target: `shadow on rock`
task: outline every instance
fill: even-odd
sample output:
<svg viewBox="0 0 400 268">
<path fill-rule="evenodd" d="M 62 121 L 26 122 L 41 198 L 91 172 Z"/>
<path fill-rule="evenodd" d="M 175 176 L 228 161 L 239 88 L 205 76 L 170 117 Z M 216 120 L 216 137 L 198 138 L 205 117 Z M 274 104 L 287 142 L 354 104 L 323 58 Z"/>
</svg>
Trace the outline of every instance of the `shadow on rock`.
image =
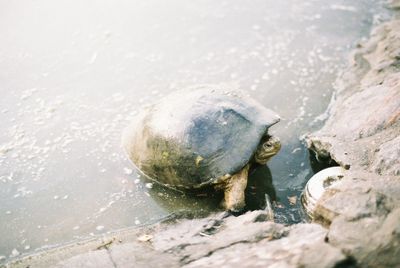
<svg viewBox="0 0 400 268">
<path fill-rule="evenodd" d="M 309 159 L 311 168 L 314 174 L 318 173 L 318 172 L 327 168 L 335 166 L 339 166 L 339 164 L 329 157 L 325 158 L 318 158 L 316 154 L 316 153 L 311 150 L 309 150 Z"/>
</svg>

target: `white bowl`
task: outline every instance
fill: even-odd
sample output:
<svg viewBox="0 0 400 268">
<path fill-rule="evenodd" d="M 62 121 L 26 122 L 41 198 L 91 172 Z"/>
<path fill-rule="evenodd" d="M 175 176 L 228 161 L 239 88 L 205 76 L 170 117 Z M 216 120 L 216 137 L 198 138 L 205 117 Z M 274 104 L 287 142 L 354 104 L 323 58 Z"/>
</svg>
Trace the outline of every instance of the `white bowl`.
<svg viewBox="0 0 400 268">
<path fill-rule="evenodd" d="M 338 165 L 337 167 L 333 167 L 327 168 L 313 175 L 307 183 L 304 190 L 302 195 L 301 202 L 306 213 L 311 219 L 315 219 L 315 211 L 316 205 L 319 200 L 322 196 L 325 191 L 331 187 L 340 183 L 341 179 L 344 175 L 344 169 Z"/>
</svg>

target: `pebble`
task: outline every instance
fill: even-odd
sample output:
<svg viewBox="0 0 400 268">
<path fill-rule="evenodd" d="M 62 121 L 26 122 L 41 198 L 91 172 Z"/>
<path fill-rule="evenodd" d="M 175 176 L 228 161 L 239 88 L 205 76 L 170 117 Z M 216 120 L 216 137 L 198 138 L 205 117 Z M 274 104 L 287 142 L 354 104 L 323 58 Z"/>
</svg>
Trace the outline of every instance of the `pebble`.
<svg viewBox="0 0 400 268">
<path fill-rule="evenodd" d="M 154 236 L 150 235 L 144 234 L 146 235 L 142 235 L 136 239 L 141 242 L 145 242 L 150 241 L 153 237 Z"/>
</svg>

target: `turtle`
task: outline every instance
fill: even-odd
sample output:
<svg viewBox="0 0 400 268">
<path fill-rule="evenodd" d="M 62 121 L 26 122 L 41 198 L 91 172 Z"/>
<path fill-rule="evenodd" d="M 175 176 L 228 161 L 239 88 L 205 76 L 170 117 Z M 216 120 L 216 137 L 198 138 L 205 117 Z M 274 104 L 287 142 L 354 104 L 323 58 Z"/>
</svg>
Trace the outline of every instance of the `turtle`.
<svg viewBox="0 0 400 268">
<path fill-rule="evenodd" d="M 133 122 L 124 132 L 122 142 L 124 148 L 133 164 L 149 179 L 159 183 L 167 187 L 182 190 L 191 190 L 204 188 L 210 186 L 225 193 L 222 203 L 226 211 L 239 212 L 245 207 L 245 192 L 250 167 L 255 164 L 265 165 L 270 158 L 278 153 L 281 147 L 280 139 L 267 133 L 269 128 L 280 121 L 280 117 L 273 111 L 263 106 L 243 92 L 236 90 L 227 90 L 216 87 L 208 86 L 184 90 L 179 90 L 169 94 L 153 104 L 149 105 L 138 114 Z"/>
</svg>

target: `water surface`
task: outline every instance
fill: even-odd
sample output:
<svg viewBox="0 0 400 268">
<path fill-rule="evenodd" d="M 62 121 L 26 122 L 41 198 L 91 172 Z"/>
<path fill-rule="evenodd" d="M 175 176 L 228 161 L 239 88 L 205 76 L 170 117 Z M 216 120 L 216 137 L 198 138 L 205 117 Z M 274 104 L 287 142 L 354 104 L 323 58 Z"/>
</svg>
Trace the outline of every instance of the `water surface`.
<svg viewBox="0 0 400 268">
<path fill-rule="evenodd" d="M 388 17 L 379 1 L 365 0 L 349 1 L 333 0 L 328 2 L 296 0 L 278 1 L 177 1 L 148 0 L 138 1 L 63 1 L 1 1 L 0 6 L 0 208 L 0 260 L 122 228 L 147 224 L 158 221 L 175 211 L 209 212 L 218 209 L 218 197 L 185 197 L 162 190 L 142 180 L 122 151 L 120 144 L 121 133 L 140 108 L 174 90 L 201 84 L 219 84 L 242 89 L 263 104 L 279 113 L 284 119 L 270 131 L 282 139 L 283 149 L 268 165 L 253 172 L 247 195 L 251 209 L 262 205 L 265 192 L 273 199 L 277 222 L 294 223 L 302 221 L 297 199 L 307 179 L 313 174 L 307 152 L 298 137 L 320 126 L 321 121 L 314 119 L 325 110 L 332 94 L 334 80 L 345 65 L 348 53 L 358 40 L 368 34 L 372 25 Z"/>
</svg>

